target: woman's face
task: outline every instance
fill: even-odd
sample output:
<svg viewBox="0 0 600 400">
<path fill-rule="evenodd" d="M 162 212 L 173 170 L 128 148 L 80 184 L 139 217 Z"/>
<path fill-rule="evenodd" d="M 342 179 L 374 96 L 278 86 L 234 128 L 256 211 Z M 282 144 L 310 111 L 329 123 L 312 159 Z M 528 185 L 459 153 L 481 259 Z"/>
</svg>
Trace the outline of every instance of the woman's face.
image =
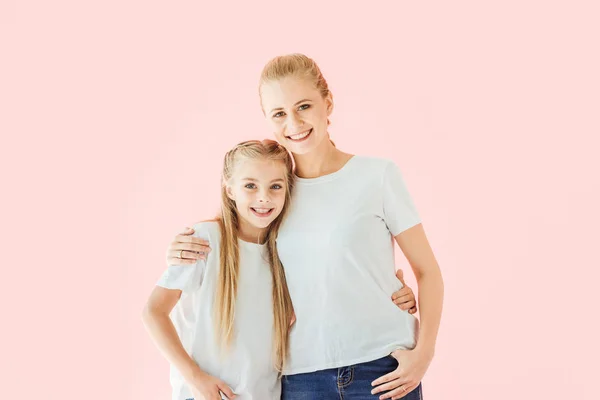
<svg viewBox="0 0 600 400">
<path fill-rule="evenodd" d="M 275 135 L 277 141 L 283 145 L 294 154 L 307 154 L 319 146 L 323 140 L 329 140 L 327 130 L 327 120 L 333 109 L 333 103 L 330 97 L 324 99 L 319 91 L 310 80 L 293 77 L 288 77 L 280 80 L 264 83 L 261 87 L 261 97 L 263 110 L 267 120 Z"/>
</svg>

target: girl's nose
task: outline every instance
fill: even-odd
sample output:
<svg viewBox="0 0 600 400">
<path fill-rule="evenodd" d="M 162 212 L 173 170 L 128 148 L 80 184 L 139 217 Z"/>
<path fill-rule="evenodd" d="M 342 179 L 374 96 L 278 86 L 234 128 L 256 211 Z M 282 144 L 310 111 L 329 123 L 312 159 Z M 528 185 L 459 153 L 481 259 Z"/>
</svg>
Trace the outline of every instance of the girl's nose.
<svg viewBox="0 0 600 400">
<path fill-rule="evenodd" d="M 258 201 L 261 202 L 268 202 L 269 198 L 269 194 L 268 191 L 261 190 L 258 194 Z"/>
</svg>

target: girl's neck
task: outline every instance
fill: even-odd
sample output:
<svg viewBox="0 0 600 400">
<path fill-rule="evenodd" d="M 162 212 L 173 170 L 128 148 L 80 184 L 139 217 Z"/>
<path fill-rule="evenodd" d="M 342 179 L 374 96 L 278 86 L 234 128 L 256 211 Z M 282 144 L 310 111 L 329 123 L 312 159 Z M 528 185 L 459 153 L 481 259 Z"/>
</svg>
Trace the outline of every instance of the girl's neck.
<svg viewBox="0 0 600 400">
<path fill-rule="evenodd" d="M 329 139 L 324 139 L 320 145 L 313 151 L 306 154 L 293 154 L 296 167 L 296 175 L 301 178 L 315 178 L 336 172 L 353 156 L 339 150 L 333 145 Z"/>
<path fill-rule="evenodd" d="M 238 235 L 238 239 L 247 242 L 258 244 L 263 244 L 265 239 L 268 228 L 259 228 L 252 225 L 242 218 L 240 218 L 239 224 Z"/>
</svg>

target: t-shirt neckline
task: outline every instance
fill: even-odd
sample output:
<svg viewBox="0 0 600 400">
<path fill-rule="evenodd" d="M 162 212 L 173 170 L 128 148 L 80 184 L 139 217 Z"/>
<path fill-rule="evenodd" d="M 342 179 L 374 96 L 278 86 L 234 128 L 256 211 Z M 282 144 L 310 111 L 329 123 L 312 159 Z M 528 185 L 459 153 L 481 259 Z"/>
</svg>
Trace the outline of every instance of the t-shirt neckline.
<svg viewBox="0 0 600 400">
<path fill-rule="evenodd" d="M 266 245 L 266 243 L 261 244 L 259 243 L 251 242 L 238 238 L 238 243 L 243 246 L 254 248 L 264 248 Z"/>
<path fill-rule="evenodd" d="M 296 183 L 303 184 L 314 184 L 326 182 L 331 181 L 337 178 L 348 170 L 350 166 L 358 156 L 354 154 L 341 168 L 334 172 L 321 176 L 313 178 L 303 178 L 295 176 Z"/>
</svg>

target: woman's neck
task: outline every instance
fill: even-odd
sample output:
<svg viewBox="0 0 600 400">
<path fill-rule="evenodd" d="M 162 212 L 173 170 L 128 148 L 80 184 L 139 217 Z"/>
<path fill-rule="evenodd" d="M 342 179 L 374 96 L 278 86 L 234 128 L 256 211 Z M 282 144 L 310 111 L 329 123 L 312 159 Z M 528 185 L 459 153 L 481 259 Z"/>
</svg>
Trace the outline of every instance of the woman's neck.
<svg viewBox="0 0 600 400">
<path fill-rule="evenodd" d="M 323 140 L 323 143 L 317 147 L 314 151 L 306 154 L 293 154 L 296 167 L 296 175 L 301 178 L 315 178 L 332 173 L 340 169 L 353 156 L 339 150 L 328 140 Z"/>
</svg>

